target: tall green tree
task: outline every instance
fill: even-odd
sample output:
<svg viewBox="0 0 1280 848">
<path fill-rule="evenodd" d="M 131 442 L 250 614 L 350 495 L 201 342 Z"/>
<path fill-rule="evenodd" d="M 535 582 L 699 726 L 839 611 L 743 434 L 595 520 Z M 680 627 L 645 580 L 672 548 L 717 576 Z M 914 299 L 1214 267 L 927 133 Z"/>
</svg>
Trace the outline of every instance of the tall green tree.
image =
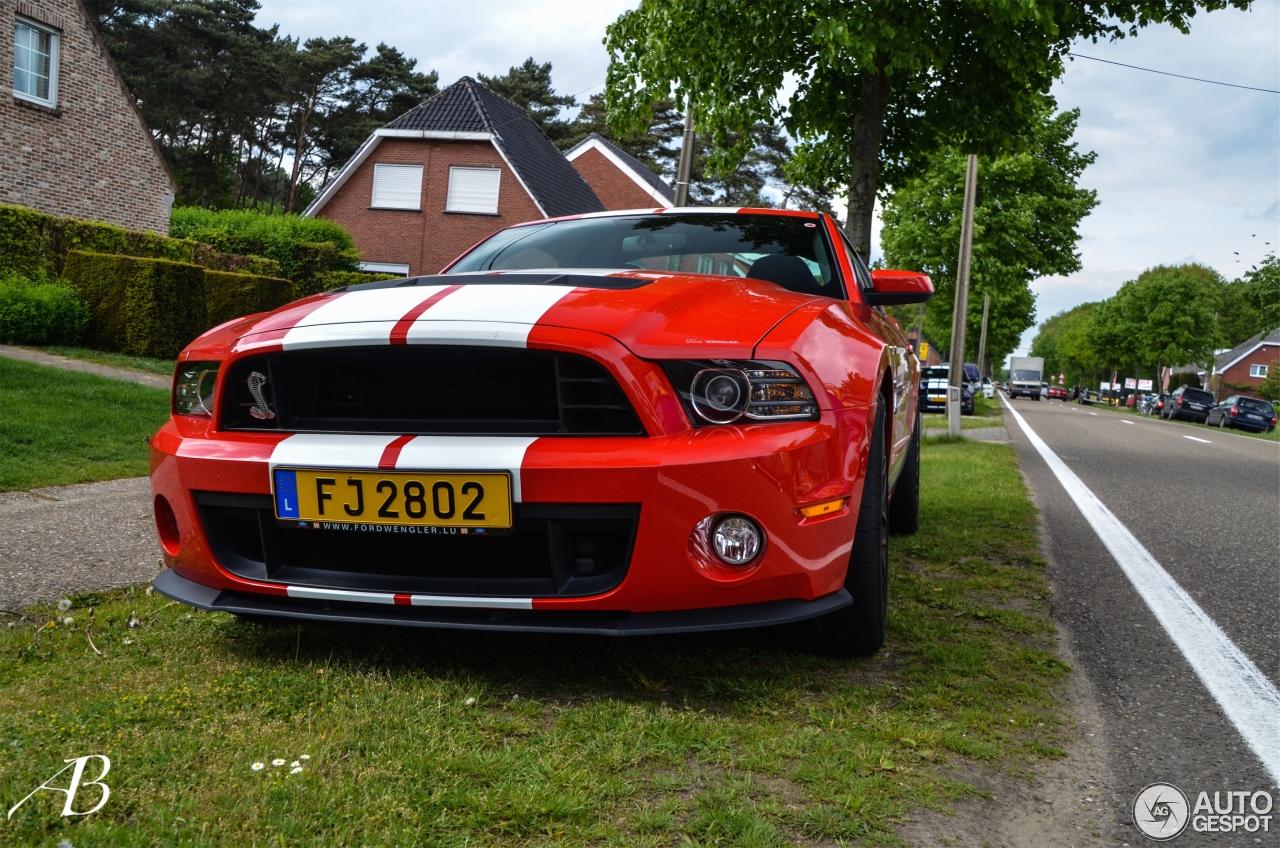
<svg viewBox="0 0 1280 848">
<path fill-rule="evenodd" d="M 717 166 L 724 169 L 751 150 L 744 140 L 734 145 L 730 134 L 781 118 L 791 136 L 803 140 L 798 168 L 810 174 L 806 182 L 848 187 L 848 232 L 856 248 L 869 256 L 874 203 L 879 190 L 917 174 L 931 154 L 945 145 L 987 157 L 1018 148 L 1039 119 L 1042 99 L 1063 69 L 1063 58 L 1074 41 L 1125 37 L 1152 23 L 1166 23 L 1186 32 L 1197 10 L 1249 6 L 1252 0 L 1083 0 L 1079 2 L 1028 2 L 1024 0 L 901 0 L 891 3 L 868 3 L 857 0 L 700 0 L 641 0 L 639 7 L 623 14 L 607 29 L 609 107 L 620 127 L 644 128 L 651 103 L 666 97 L 694 101 L 699 126 L 710 133 L 721 152 Z M 799 83 L 786 103 L 781 93 L 789 80 Z"/>
<path fill-rule="evenodd" d="M 1280 263 L 1274 253 L 1269 255 L 1257 266 L 1244 274 L 1239 282 L 1246 286 L 1245 296 L 1248 301 L 1257 311 L 1258 321 L 1255 332 L 1267 332 L 1280 326 Z"/>
<path fill-rule="evenodd" d="M 1198 265 L 1160 266 L 1148 269 L 1135 280 L 1127 283 L 1098 310 L 1089 337 L 1099 359 L 1114 368 L 1159 371 L 1162 367 L 1205 363 L 1214 351 L 1217 329 L 1213 312 L 1215 272 Z"/>
<path fill-rule="evenodd" d="M 512 101 L 526 110 L 534 121 L 553 142 L 564 140 L 573 133 L 572 122 L 561 115 L 565 109 L 577 105 L 575 97 L 568 95 L 560 95 L 555 92 L 551 80 L 552 66 L 550 62 L 538 63 L 530 56 L 521 66 L 512 66 L 505 75 L 490 77 L 477 73 L 477 79 L 492 91 Z"/>
<path fill-rule="evenodd" d="M 1098 360 L 1087 336 L 1100 303 L 1087 303 L 1059 313 L 1043 322 L 1030 346 L 1030 355 L 1045 358 L 1045 374 L 1064 374 L 1068 385 L 1091 385 L 1096 382 L 1103 365 Z"/>
<path fill-rule="evenodd" d="M 1039 276 L 1071 274 L 1081 268 L 1077 248 L 1080 222 L 1097 205 L 1096 192 L 1078 187 L 1078 179 L 1096 155 L 1079 152 L 1072 139 L 1078 118 L 1078 110 L 1053 115 L 1047 97 L 1041 103 L 1040 116 L 1022 152 L 982 160 L 978 171 L 969 308 L 966 326 L 966 361 L 974 360 L 979 346 L 984 295 L 992 299 L 986 350 L 991 362 L 999 362 L 1017 346 L 1023 332 L 1034 324 L 1035 300 L 1029 284 Z M 933 278 L 936 293 L 925 309 L 924 335 L 945 351 L 950 344 L 967 157 L 958 147 L 937 150 L 920 174 L 904 181 L 889 197 L 884 206 L 881 239 L 886 265 L 924 271 Z"/>
</svg>

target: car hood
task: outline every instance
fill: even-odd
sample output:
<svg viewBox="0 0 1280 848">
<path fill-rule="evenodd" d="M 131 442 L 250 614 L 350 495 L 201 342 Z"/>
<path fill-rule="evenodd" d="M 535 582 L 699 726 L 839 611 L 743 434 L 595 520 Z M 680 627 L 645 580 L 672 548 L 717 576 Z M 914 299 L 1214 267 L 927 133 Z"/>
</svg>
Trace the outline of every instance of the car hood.
<svg viewBox="0 0 1280 848">
<path fill-rule="evenodd" d="M 210 337 L 222 333 L 237 348 L 284 344 L 285 349 L 403 343 L 526 345 L 539 327 L 584 330 L 610 336 L 640 356 L 648 358 L 679 356 L 748 358 L 756 345 L 780 320 L 807 303 L 825 298 L 793 293 L 771 283 L 745 278 L 654 272 L 606 272 L 572 271 L 442 275 L 351 287 L 298 301 L 275 311 L 215 328 Z"/>
</svg>

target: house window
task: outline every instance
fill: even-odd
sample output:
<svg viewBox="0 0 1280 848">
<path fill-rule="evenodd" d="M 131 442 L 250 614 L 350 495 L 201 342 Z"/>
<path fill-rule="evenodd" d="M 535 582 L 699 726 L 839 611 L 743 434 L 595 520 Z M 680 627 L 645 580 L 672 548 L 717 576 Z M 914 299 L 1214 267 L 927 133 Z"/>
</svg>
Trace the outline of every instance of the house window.
<svg viewBox="0 0 1280 848">
<path fill-rule="evenodd" d="M 409 265 L 397 263 L 369 262 L 361 261 L 357 264 L 361 271 L 374 273 L 393 274 L 405 276 L 409 271 Z"/>
<path fill-rule="evenodd" d="M 375 164 L 374 171 L 371 206 L 376 208 L 412 210 L 420 210 L 423 172 L 423 165 L 407 165 Z"/>
<path fill-rule="evenodd" d="M 1268 365 L 1262 364 L 1252 364 L 1250 367 L 1249 377 L 1266 378 L 1268 374 Z"/>
<path fill-rule="evenodd" d="M 697 266 L 697 273 L 707 274 L 714 273 L 714 260 L 708 256 L 703 255 L 698 257 Z"/>
<path fill-rule="evenodd" d="M 446 211 L 475 214 L 498 214 L 499 187 L 501 174 L 500 168 L 455 167 L 450 170 Z"/>
<path fill-rule="evenodd" d="M 14 96 L 50 106 L 56 103 L 59 37 L 56 32 L 18 17 L 15 28 L 14 75 Z"/>
</svg>

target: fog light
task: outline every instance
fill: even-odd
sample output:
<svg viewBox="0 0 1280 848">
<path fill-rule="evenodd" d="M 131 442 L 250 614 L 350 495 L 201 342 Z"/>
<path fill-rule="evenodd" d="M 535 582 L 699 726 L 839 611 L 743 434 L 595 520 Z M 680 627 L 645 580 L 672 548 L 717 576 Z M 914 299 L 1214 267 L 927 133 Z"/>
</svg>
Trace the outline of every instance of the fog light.
<svg viewBox="0 0 1280 848">
<path fill-rule="evenodd" d="M 755 558 L 762 548 L 763 532 L 753 521 L 741 516 L 731 516 L 720 520 L 715 526 L 712 533 L 713 545 L 718 558 L 731 565 L 745 565 Z"/>
</svg>

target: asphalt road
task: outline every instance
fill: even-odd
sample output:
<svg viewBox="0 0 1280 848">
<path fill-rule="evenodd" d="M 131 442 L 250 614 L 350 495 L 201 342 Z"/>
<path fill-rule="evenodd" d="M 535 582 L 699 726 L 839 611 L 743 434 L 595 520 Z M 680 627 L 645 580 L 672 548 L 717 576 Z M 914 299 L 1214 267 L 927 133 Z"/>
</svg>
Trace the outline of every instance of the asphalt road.
<svg viewBox="0 0 1280 848">
<path fill-rule="evenodd" d="M 1280 444 L 1057 401 L 1016 401 L 1013 408 L 1272 682 L 1280 685 Z M 1112 783 L 1107 801 L 1114 808 L 1115 845 L 1149 843 L 1132 825 L 1133 798 L 1148 784 L 1168 781 L 1184 791 L 1194 806 L 1198 792 L 1276 790 L 1275 783 L 1203 684 L 1012 416 L 1005 421 L 1045 523 L 1057 617 L 1070 633 L 1075 657 L 1100 697 Z M 1230 835 L 1184 832 L 1174 845 L 1215 846 L 1280 845 L 1280 807 L 1273 811 L 1271 831 Z"/>
</svg>

